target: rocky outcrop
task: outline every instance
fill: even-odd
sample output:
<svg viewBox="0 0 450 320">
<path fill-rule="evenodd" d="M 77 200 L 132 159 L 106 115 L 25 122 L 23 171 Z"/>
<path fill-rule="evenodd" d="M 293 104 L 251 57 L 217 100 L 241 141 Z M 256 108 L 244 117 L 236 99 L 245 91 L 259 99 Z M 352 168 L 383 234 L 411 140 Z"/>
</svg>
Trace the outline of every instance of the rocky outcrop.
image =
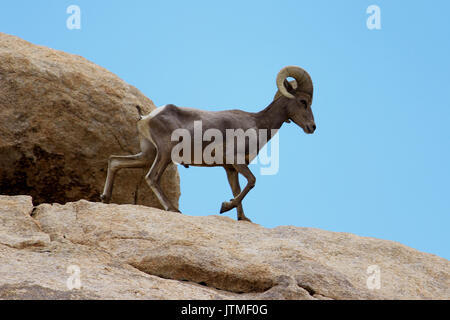
<svg viewBox="0 0 450 320">
<path fill-rule="evenodd" d="M 110 72 L 81 57 L 32 44 L 16 37 L 0 33 L 0 194 L 27 194 L 32 196 L 35 203 L 53 202 L 64 203 L 81 199 L 98 200 L 103 188 L 107 169 L 107 158 L 112 154 L 125 155 L 139 152 L 136 124 L 138 117 L 135 105 L 140 105 L 146 113 L 154 109 L 153 102 L 134 87 L 126 83 Z M 139 169 L 128 169 L 118 173 L 112 200 L 117 203 L 136 203 L 160 207 L 159 202 L 143 180 L 143 171 Z M 162 186 L 172 203 L 177 204 L 180 193 L 178 172 L 172 164 L 163 175 Z"/>
<path fill-rule="evenodd" d="M 43 204 L 33 208 L 30 197 L 22 196 L 0 196 L 0 298 L 87 299 L 352 299 L 450 299 L 450 261 L 434 255 L 420 252 L 395 242 L 315 229 L 285 226 L 268 229 L 258 225 L 221 216 L 194 217 L 142 206 L 93 203 L 84 200 L 65 204 Z M 80 268 L 81 289 L 69 290 L 66 284 L 69 275 L 66 268 L 73 264 Z M 380 288 L 371 290 L 367 285 L 367 267 L 377 265 L 380 271 Z"/>
</svg>

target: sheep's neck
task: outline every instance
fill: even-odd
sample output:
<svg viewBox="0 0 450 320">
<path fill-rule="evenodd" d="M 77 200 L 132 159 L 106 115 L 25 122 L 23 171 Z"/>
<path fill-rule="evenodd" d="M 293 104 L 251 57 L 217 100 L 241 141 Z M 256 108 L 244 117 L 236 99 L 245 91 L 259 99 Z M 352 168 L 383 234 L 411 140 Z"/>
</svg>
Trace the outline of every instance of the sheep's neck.
<svg viewBox="0 0 450 320">
<path fill-rule="evenodd" d="M 264 109 L 256 114 L 257 124 L 258 129 L 266 129 L 270 130 L 273 129 L 277 130 L 281 127 L 284 122 L 288 120 L 288 117 L 286 107 L 286 102 L 284 97 L 280 97 L 280 98 L 274 101 L 268 106 Z"/>
</svg>

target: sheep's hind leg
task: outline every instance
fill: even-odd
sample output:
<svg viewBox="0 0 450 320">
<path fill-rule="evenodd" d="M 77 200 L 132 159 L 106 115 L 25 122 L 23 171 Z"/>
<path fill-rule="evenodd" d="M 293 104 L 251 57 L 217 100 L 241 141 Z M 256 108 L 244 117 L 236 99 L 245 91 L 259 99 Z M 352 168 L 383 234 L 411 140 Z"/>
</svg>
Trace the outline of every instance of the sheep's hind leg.
<svg viewBox="0 0 450 320">
<path fill-rule="evenodd" d="M 246 164 L 240 164 L 238 165 L 233 165 L 237 172 L 242 174 L 247 180 L 248 182 L 243 191 L 239 193 L 236 197 L 229 202 L 223 202 L 221 208 L 220 213 L 222 213 L 230 210 L 238 206 L 250 190 L 254 187 L 256 180 L 256 179 Z"/>
<path fill-rule="evenodd" d="M 100 198 L 104 203 L 109 203 L 111 198 L 114 181 L 117 171 L 123 168 L 142 168 L 148 165 L 150 161 L 142 152 L 136 155 L 122 156 L 115 156 L 113 155 L 109 157 L 108 166 L 107 176 L 103 192 Z"/>
<path fill-rule="evenodd" d="M 240 194 L 241 190 L 239 183 L 238 172 L 232 167 L 225 167 L 225 168 L 227 175 L 228 181 L 232 190 L 234 198 L 235 197 L 236 197 Z M 251 220 L 245 216 L 242 205 L 242 203 L 241 203 L 236 207 L 237 211 L 237 219 L 240 220 L 247 221 L 251 222 Z"/>
<path fill-rule="evenodd" d="M 145 178 L 146 181 L 156 196 L 163 207 L 167 211 L 180 212 L 170 201 L 164 193 L 160 185 L 160 180 L 163 173 L 169 164 L 170 164 L 171 160 L 170 158 L 166 159 L 161 157 L 159 152 L 158 152 L 154 162 L 149 172 Z"/>
</svg>

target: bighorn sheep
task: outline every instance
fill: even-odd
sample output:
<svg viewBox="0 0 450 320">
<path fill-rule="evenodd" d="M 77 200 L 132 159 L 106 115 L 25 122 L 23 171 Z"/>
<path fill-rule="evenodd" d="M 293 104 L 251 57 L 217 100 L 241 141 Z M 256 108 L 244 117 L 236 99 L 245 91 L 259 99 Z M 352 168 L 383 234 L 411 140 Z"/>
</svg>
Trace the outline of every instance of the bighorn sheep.
<svg viewBox="0 0 450 320">
<path fill-rule="evenodd" d="M 278 74 L 276 80 L 278 90 L 272 103 L 260 112 L 252 113 L 239 110 L 215 111 L 215 112 L 175 106 L 170 104 L 156 109 L 144 117 L 137 106 L 140 118 L 137 124 L 140 140 L 141 150 L 140 154 L 125 156 L 111 156 L 109 159 L 107 176 L 103 194 L 101 196 L 102 201 L 108 203 L 111 197 L 114 177 L 118 170 L 124 168 L 143 168 L 153 163 L 145 179 L 165 209 L 171 211 L 180 212 L 168 199 L 160 186 L 160 179 L 165 169 L 172 161 L 172 150 L 179 141 L 173 141 L 172 134 L 178 129 L 182 128 L 193 134 L 195 121 L 200 121 L 203 125 L 202 130 L 213 129 L 218 130 L 225 138 L 227 129 L 241 129 L 245 131 L 250 129 L 263 130 L 268 130 L 269 135 L 266 141 L 261 141 L 258 135 L 256 154 L 250 153 L 248 143 L 245 143 L 245 151 L 236 147 L 232 148 L 232 161 L 225 160 L 226 145 L 234 142 L 227 140 L 223 141 L 224 160 L 220 163 L 212 163 L 204 161 L 195 161 L 194 157 L 180 164 L 198 166 L 220 166 L 224 167 L 234 198 L 227 202 L 222 202 L 221 213 L 237 208 L 237 214 L 238 220 L 250 221 L 245 215 L 241 203 L 243 199 L 255 184 L 255 177 L 249 169 L 248 165 L 264 145 L 284 123 L 291 120 L 303 129 L 305 133 L 312 134 L 316 128 L 311 107 L 313 96 L 313 83 L 308 73 L 301 68 L 294 66 L 289 66 L 282 69 Z M 247 179 L 247 184 L 241 192 L 238 177 L 239 172 Z M 244 152 L 245 160 L 243 164 L 236 160 L 240 153 Z M 208 145 L 201 141 L 201 151 Z M 293 77 L 295 81 L 288 82 L 287 77 Z M 192 141 L 192 146 L 197 142 Z"/>
</svg>

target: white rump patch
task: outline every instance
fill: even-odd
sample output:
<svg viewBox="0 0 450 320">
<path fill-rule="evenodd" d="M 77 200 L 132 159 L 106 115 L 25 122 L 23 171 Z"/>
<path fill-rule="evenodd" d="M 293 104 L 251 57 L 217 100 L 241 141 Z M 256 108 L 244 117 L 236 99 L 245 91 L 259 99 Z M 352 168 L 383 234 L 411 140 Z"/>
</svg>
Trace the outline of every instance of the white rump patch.
<svg viewBox="0 0 450 320">
<path fill-rule="evenodd" d="M 143 116 L 142 120 L 147 120 L 148 118 L 148 120 L 154 117 L 165 109 L 166 105 L 162 105 L 164 106 L 159 107 L 154 110 L 149 114 L 145 116 Z"/>
</svg>

